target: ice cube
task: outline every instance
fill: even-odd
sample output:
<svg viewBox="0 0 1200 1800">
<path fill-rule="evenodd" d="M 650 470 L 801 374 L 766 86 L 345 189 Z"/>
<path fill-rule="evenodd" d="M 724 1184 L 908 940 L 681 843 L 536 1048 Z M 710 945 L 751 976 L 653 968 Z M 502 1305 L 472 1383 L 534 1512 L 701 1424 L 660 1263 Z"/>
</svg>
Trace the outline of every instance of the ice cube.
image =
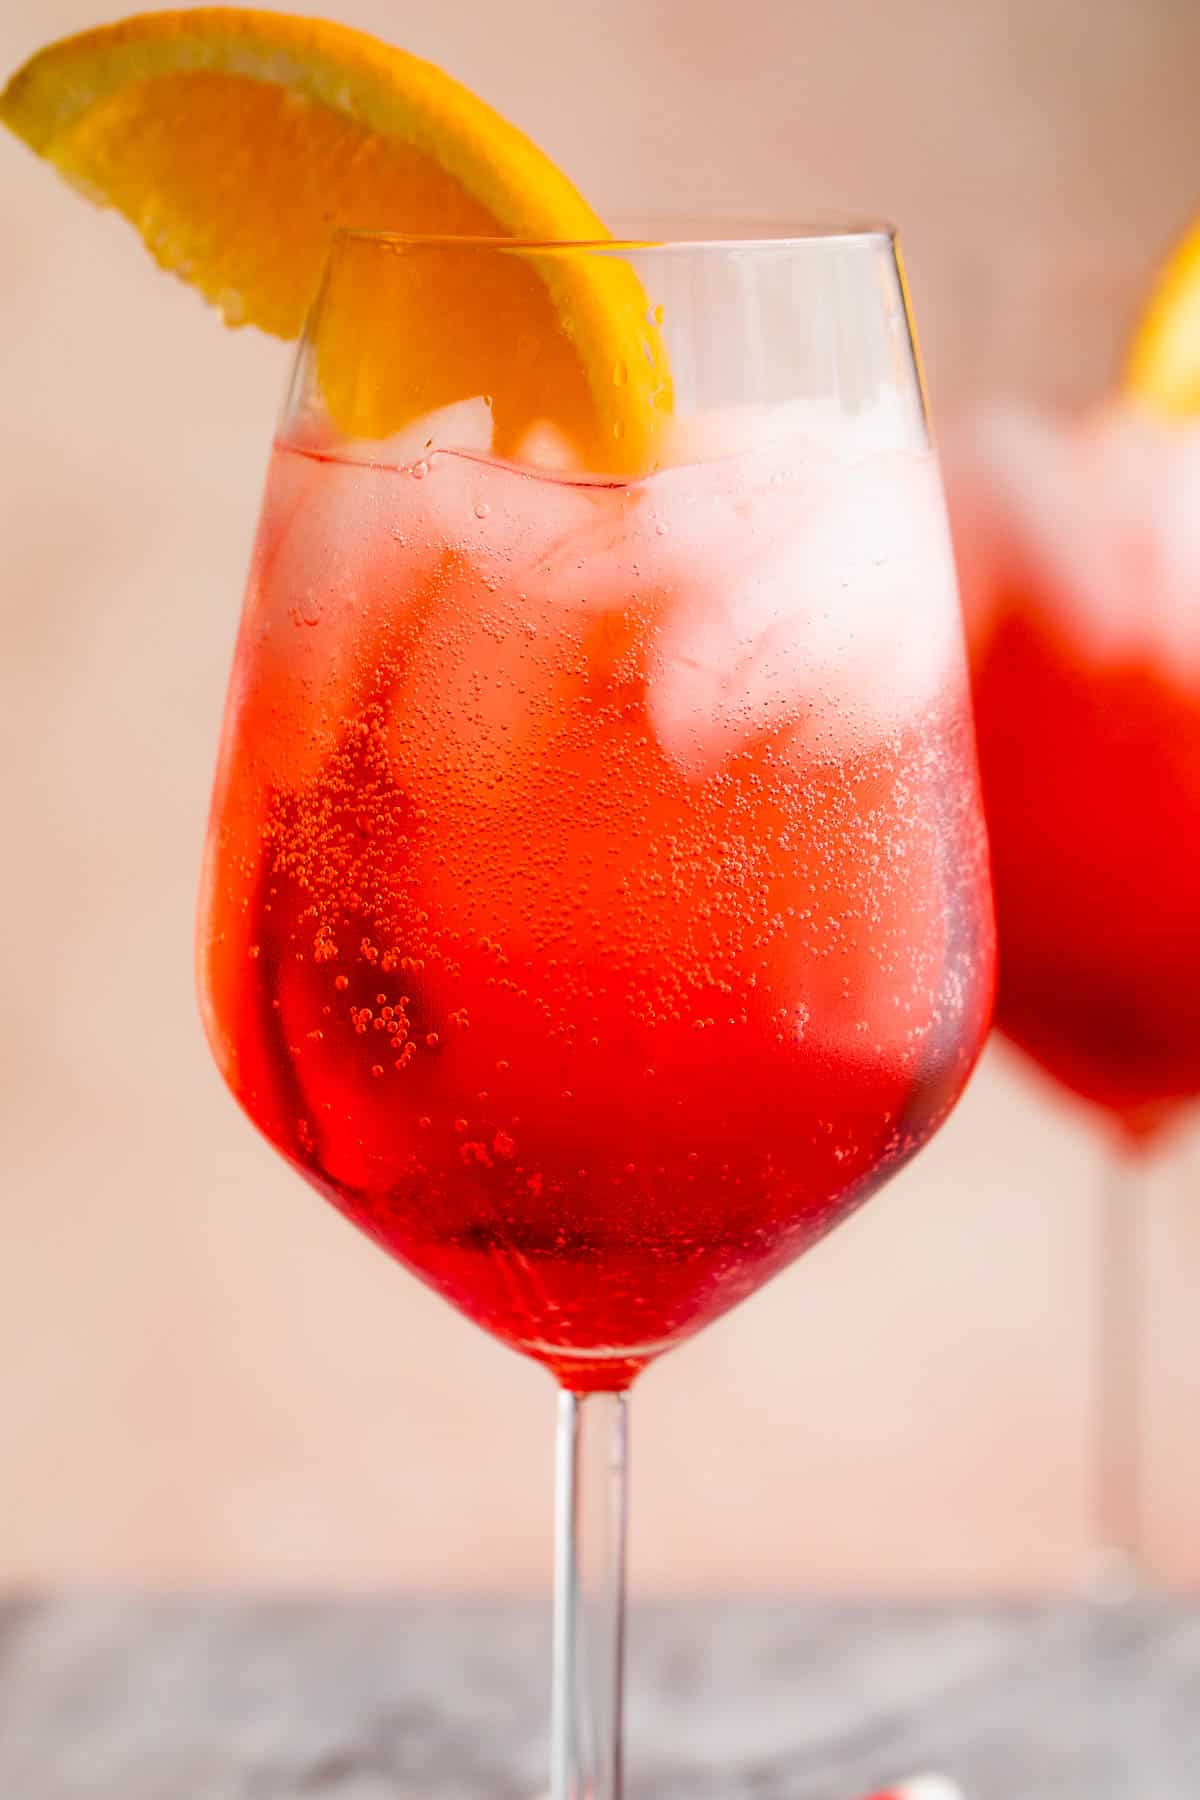
<svg viewBox="0 0 1200 1800">
<path fill-rule="evenodd" d="M 931 699 L 960 650 L 958 607 L 941 496 L 932 457 L 895 454 L 849 463 L 809 448 L 766 470 L 761 461 L 730 470 L 702 491 L 703 504 L 667 506 L 671 603 L 663 614 L 648 705 L 661 744 L 674 761 L 701 779 L 762 731 L 786 725 L 830 753 L 846 752 L 903 722 Z"/>
<path fill-rule="evenodd" d="M 487 456 L 493 447 L 494 423 L 491 405 L 486 397 L 476 396 L 429 411 L 388 438 L 355 443 L 344 452 L 351 460 L 404 468 L 441 450 Z"/>
<path fill-rule="evenodd" d="M 821 454 L 847 460 L 893 450 L 923 451 L 927 444 L 915 432 L 911 406 L 896 396 L 886 395 L 869 407 L 850 412 L 833 397 L 808 396 L 771 403 L 751 403 L 715 407 L 693 414 L 677 414 L 664 421 L 660 436 L 660 461 L 666 469 L 808 444 Z"/>
<path fill-rule="evenodd" d="M 515 461 L 523 468 L 548 472 L 585 474 L 574 446 L 566 436 L 547 421 L 539 421 L 533 425 L 521 440 Z"/>
</svg>

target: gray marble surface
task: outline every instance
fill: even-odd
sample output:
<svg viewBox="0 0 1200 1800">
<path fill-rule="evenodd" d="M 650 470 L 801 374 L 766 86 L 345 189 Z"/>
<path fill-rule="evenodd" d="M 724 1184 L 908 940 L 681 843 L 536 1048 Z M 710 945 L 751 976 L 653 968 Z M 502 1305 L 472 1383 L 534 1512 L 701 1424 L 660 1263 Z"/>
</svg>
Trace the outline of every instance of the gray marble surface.
<svg viewBox="0 0 1200 1800">
<path fill-rule="evenodd" d="M 0 1610 L 0 1797 L 16 1800 L 530 1800 L 544 1785 L 548 1636 L 542 1607 L 425 1599 L 322 1603 L 82 1594 L 10 1599 Z M 1195 1800 L 1200 1793 L 1200 1606 L 1149 1602 L 1099 1615 L 1081 1610 L 714 1601 L 636 1608 L 631 1628 L 629 1787 L 636 1800 L 846 1800 L 907 1773 L 938 1769 L 959 1779 L 971 1800 Z"/>
</svg>

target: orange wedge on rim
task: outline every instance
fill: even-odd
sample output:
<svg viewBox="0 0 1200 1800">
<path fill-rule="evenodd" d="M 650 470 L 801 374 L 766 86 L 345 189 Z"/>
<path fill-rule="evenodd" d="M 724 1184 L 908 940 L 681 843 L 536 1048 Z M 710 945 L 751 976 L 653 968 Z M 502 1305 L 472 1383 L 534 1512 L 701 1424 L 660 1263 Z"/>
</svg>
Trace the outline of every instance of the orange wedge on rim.
<svg viewBox="0 0 1200 1800">
<path fill-rule="evenodd" d="M 206 8 L 144 15 L 53 44 L 24 65 L 0 97 L 0 119 L 90 198 L 117 209 L 136 226 L 155 257 L 220 307 L 230 324 L 251 323 L 287 339 L 301 333 L 336 228 L 533 240 L 604 240 L 606 228 L 572 185 L 532 142 L 461 85 L 428 63 L 344 26 L 268 12 Z M 414 251 L 356 318 L 353 306 L 337 308 L 336 340 L 319 343 L 319 363 L 331 412 L 347 435 L 382 437 L 436 406 L 487 391 L 492 400 L 498 451 L 513 454 L 530 428 L 549 421 L 596 472 L 635 472 L 654 466 L 656 429 L 670 406 L 670 380 L 644 292 L 628 262 L 616 255 L 568 256 L 551 252 L 438 257 Z M 505 375 L 507 343 L 539 346 Z M 408 307 L 400 329 L 385 332 L 380 307 Z M 388 352 L 364 371 L 362 345 L 383 338 Z"/>
<path fill-rule="evenodd" d="M 1126 373 L 1126 385 L 1131 394 L 1152 409 L 1168 416 L 1183 417 L 1200 414 L 1200 219 L 1196 220 L 1169 258 L 1156 283 L 1133 340 Z"/>
</svg>

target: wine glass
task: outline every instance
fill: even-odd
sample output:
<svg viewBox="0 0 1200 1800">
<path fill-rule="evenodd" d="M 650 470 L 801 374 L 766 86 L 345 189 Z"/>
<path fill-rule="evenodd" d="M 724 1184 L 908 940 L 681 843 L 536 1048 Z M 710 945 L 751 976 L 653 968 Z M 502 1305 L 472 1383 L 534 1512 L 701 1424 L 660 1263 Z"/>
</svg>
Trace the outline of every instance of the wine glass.
<svg viewBox="0 0 1200 1800">
<path fill-rule="evenodd" d="M 1103 1195 L 1097 1274 L 1098 1401 L 1093 1484 L 1097 1592 L 1120 1595 L 1140 1578 L 1146 1551 L 1141 1462 L 1141 1231 L 1134 1187 L 1142 1166 L 1200 1094 L 1200 762 L 1200 429 L 1150 418 L 1130 405 L 1114 403 L 1080 419 L 1062 420 L 1018 410 L 992 414 L 965 441 L 954 485 L 956 534 L 967 606 L 980 756 L 993 859 L 1001 955 L 997 1025 L 1067 1092 L 1086 1103 L 1111 1144 L 1111 1173 Z"/>
<path fill-rule="evenodd" d="M 1200 1096 L 1200 651 L 1200 429 L 1114 402 L 1080 418 L 1060 419 L 1022 410 L 992 413 L 964 437 L 953 480 L 955 532 L 963 575 L 984 793 L 992 846 L 1000 946 L 998 1026 L 1099 1123 L 1109 1146 L 1095 1265 L 1096 1386 L 1091 1477 L 1092 1537 L 1079 1665 L 1090 1699 L 1091 1753 L 1114 1795 L 1141 1794 L 1151 1765 L 1159 1782 L 1179 1734 L 1155 1715 L 1164 1698 L 1137 1646 L 1146 1621 L 1163 1616 L 1147 1586 L 1143 1456 L 1144 1216 L 1139 1194 L 1147 1164 Z M 1179 1792 L 1192 1792 L 1196 1770 L 1188 1765 Z"/>
<path fill-rule="evenodd" d="M 338 235 L 274 448 L 228 700 L 203 884 L 198 957 L 205 1028 L 225 1082 L 262 1133 L 336 1207 L 475 1322 L 543 1365 L 559 1383 L 552 1781 L 555 1800 L 619 1795 L 627 1390 L 645 1365 L 746 1297 L 856 1208 L 924 1144 L 958 1098 L 987 1032 L 994 976 L 993 920 L 956 586 L 894 234 L 851 225 L 766 237 L 560 242 Z"/>
</svg>

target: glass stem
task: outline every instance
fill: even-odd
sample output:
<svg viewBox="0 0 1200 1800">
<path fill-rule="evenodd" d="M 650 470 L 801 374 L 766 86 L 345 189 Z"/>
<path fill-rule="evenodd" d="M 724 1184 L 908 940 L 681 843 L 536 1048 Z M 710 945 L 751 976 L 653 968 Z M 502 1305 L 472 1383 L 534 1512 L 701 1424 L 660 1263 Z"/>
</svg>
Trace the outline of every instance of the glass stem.
<svg viewBox="0 0 1200 1800">
<path fill-rule="evenodd" d="M 623 1393 L 575 1394 L 564 1389 L 559 1393 L 556 1462 L 556 1523 L 551 1782 L 552 1800 L 620 1800 L 622 1792 L 622 1737 L 627 1459 L 627 1396 Z"/>
<path fill-rule="evenodd" d="M 1143 1338 L 1143 1222 L 1130 1154 L 1115 1157 L 1104 1181 L 1099 1240 L 1095 1487 L 1094 1498 L 1099 1597 L 1122 1598 L 1139 1583 L 1144 1545 L 1142 1507 L 1142 1420 L 1141 1397 Z"/>
</svg>

